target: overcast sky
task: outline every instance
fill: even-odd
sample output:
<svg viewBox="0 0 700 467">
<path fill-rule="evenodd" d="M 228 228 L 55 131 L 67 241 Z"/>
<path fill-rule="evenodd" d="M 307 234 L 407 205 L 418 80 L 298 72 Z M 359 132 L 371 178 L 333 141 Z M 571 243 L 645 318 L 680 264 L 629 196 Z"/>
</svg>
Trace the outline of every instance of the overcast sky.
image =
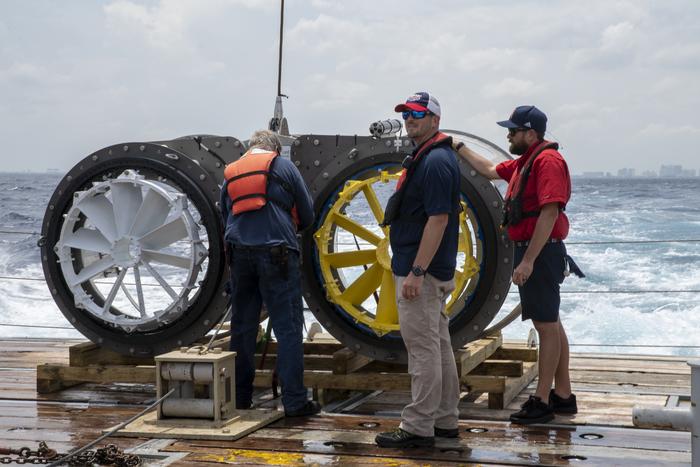
<svg viewBox="0 0 700 467">
<path fill-rule="evenodd" d="M 505 132 L 494 121 L 507 118 L 517 104 L 535 104 L 549 116 L 549 127 L 574 173 L 632 167 L 657 170 L 662 163 L 700 168 L 700 0 L 632 1 L 373 1 L 286 0 L 283 77 L 284 108 L 292 133 L 366 134 L 370 122 L 394 116 L 393 106 L 415 91 L 428 90 L 439 98 L 443 110 L 442 127 L 475 133 L 505 147 Z M 98 148 L 121 142 L 166 139 L 196 133 L 231 135 L 246 140 L 254 129 L 265 127 L 272 114 L 276 92 L 279 2 L 274 0 L 163 0 L 159 1 L 33 0 L 2 0 L 0 15 L 0 131 L 2 171 L 67 169 Z"/>
</svg>

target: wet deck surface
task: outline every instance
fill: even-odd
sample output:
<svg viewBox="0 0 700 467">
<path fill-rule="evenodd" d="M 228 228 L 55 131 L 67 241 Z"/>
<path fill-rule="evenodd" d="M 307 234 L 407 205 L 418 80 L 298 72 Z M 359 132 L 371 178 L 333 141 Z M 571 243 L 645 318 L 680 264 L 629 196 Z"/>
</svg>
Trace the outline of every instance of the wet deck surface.
<svg viewBox="0 0 700 467">
<path fill-rule="evenodd" d="M 571 363 L 573 384 L 579 403 L 579 415 L 558 418 L 551 424 L 525 427 L 509 424 L 506 417 L 533 391 L 534 383 L 504 410 L 488 410 L 484 396 L 470 402 L 468 396 L 460 405 L 460 440 L 438 440 L 435 449 L 379 449 L 374 443 L 375 433 L 396 428 L 401 409 L 410 398 L 407 392 L 352 393 L 346 401 L 327 405 L 328 413 L 305 419 L 283 419 L 236 441 L 147 440 L 140 438 L 113 437 L 108 440 L 123 449 L 157 452 L 160 465 L 193 466 L 224 465 L 448 465 L 476 463 L 498 465 L 690 465 L 690 434 L 685 432 L 633 429 L 631 412 L 634 405 L 666 405 L 669 396 L 688 396 L 690 392 L 690 371 L 684 360 L 672 357 L 650 357 L 586 354 L 574 354 Z M 41 440 L 60 452 L 66 452 L 94 440 L 100 430 L 123 422 L 156 399 L 153 385 L 103 385 L 85 384 L 50 394 L 37 394 L 35 366 L 41 363 L 67 363 L 69 346 L 79 341 L 55 340 L 3 340 L 0 345 L 0 447 L 36 447 Z M 256 394 L 262 406 L 276 406 L 279 400 L 270 400 L 271 390 Z"/>
</svg>

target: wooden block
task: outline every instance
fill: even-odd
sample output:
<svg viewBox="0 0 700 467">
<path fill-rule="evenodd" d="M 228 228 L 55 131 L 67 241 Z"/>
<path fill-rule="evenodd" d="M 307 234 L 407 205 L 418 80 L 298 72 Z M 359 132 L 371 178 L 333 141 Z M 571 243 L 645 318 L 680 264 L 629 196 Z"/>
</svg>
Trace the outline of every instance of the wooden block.
<svg viewBox="0 0 700 467">
<path fill-rule="evenodd" d="M 509 376 L 514 377 L 518 377 L 523 375 L 523 362 L 519 360 L 486 360 L 473 370 L 470 374 L 475 375 Z"/>
<path fill-rule="evenodd" d="M 463 348 L 456 351 L 455 358 L 457 365 L 458 375 L 462 376 L 467 374 L 492 355 L 502 345 L 502 337 L 499 333 L 499 335 L 482 339 L 471 342 Z"/>
<path fill-rule="evenodd" d="M 36 378 L 36 391 L 40 394 L 46 394 L 62 390 L 83 383 L 80 381 L 73 381 L 67 380 L 61 377 L 58 365 L 41 364 L 43 365 L 37 365 Z"/>
<path fill-rule="evenodd" d="M 310 370 L 304 372 L 304 383 L 307 387 L 316 388 L 342 389 L 357 390 L 370 390 L 368 391 L 381 390 L 389 391 L 396 390 L 410 390 L 410 375 L 403 373 L 351 373 L 344 375 L 334 374 L 328 371 L 320 371 Z M 254 382 L 254 386 L 259 387 L 270 387 L 272 379 L 272 370 L 256 370 L 256 374 Z"/>
<path fill-rule="evenodd" d="M 85 382 L 96 383 L 131 383 L 154 384 L 156 380 L 155 368 L 151 366 L 97 366 L 74 367 L 59 364 L 55 365 L 37 365 L 37 392 L 45 391 L 50 392 Z"/>
<path fill-rule="evenodd" d="M 69 348 L 69 362 L 71 366 L 104 365 L 154 365 L 153 356 L 126 356 L 101 347 L 91 342 L 84 342 L 79 344 L 74 345 Z"/>
<path fill-rule="evenodd" d="M 538 366 L 537 362 L 525 362 L 523 365 L 523 375 L 516 378 L 506 378 L 504 390 L 499 392 L 489 392 L 489 401 L 488 403 L 489 409 L 504 409 L 523 389 L 529 385 L 531 381 L 535 378 L 538 372 Z"/>
<path fill-rule="evenodd" d="M 312 354 L 304 356 L 304 370 L 320 370 L 333 371 L 335 363 L 331 355 L 317 355 Z M 275 368 L 277 360 L 277 355 L 268 353 L 265 357 L 263 367 L 261 368 L 260 363 L 262 359 L 262 354 L 255 354 L 255 369 L 271 369 Z"/>
<path fill-rule="evenodd" d="M 492 376 L 470 375 L 461 377 L 461 382 L 467 386 L 470 392 L 490 392 L 501 393 L 505 391 L 506 383 L 506 377 L 502 376 Z"/>
<path fill-rule="evenodd" d="M 529 348 L 524 345 L 510 344 L 504 344 L 495 352 L 493 354 L 491 358 L 501 360 L 521 360 L 525 362 L 536 362 L 538 358 L 538 352 L 537 348 Z"/>
<path fill-rule="evenodd" d="M 338 374 L 347 374 L 358 370 L 366 366 L 370 363 L 374 361 L 374 359 L 359 354 L 347 348 L 343 348 L 333 353 L 333 361 L 334 365 L 333 369 L 333 373 Z"/>
<path fill-rule="evenodd" d="M 285 412 L 274 410 L 258 409 L 254 410 L 236 410 L 236 416 L 220 426 L 205 427 L 207 421 L 183 419 L 156 421 L 156 412 L 151 412 L 142 416 L 119 431 L 120 436 L 156 438 L 203 439 L 234 441 L 283 417 Z"/>
</svg>

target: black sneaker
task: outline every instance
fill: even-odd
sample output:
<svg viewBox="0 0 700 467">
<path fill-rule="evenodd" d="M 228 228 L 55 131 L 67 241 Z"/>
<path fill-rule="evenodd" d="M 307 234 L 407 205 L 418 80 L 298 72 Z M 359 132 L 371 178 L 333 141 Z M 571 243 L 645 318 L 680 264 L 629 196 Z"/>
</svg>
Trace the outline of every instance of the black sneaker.
<svg viewBox="0 0 700 467">
<path fill-rule="evenodd" d="M 577 406 L 576 397 L 573 393 L 567 398 L 563 398 L 557 395 L 552 388 L 549 395 L 549 404 L 552 409 L 554 413 L 561 414 L 577 414 Z"/>
<path fill-rule="evenodd" d="M 519 424 L 526 424 L 545 423 L 554 419 L 554 414 L 552 408 L 547 404 L 542 401 L 540 397 L 531 395 L 525 403 L 521 406 L 521 410 L 515 413 L 511 414 L 510 419 L 511 422 Z"/>
<path fill-rule="evenodd" d="M 298 409 L 289 411 L 285 410 L 285 417 L 300 417 L 313 415 L 319 413 L 321 409 L 320 403 L 312 400 L 308 400 L 303 406 Z"/>
<path fill-rule="evenodd" d="M 252 404 L 252 402 L 251 401 L 247 401 L 245 402 L 236 402 L 236 409 L 241 410 L 247 410 L 251 408 Z"/>
<path fill-rule="evenodd" d="M 449 429 L 445 429 L 437 427 L 434 427 L 434 433 L 435 437 L 448 438 L 458 438 L 459 434 L 458 428 Z"/>
<path fill-rule="evenodd" d="M 404 448 L 409 447 L 432 447 L 435 443 L 434 437 L 425 437 L 412 434 L 398 427 L 395 431 L 381 433 L 376 436 L 375 441 L 380 447 Z"/>
</svg>

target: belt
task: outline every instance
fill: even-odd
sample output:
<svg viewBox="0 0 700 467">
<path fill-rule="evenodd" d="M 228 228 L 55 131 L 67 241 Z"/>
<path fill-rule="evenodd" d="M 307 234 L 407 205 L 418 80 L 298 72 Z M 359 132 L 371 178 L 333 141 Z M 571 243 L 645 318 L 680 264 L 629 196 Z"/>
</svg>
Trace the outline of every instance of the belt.
<svg viewBox="0 0 700 467">
<path fill-rule="evenodd" d="M 514 244 L 517 247 L 524 247 L 529 245 L 530 244 L 530 240 L 525 240 L 527 241 L 515 241 Z M 559 243 L 564 241 L 561 239 L 550 238 L 544 243 Z"/>
</svg>

